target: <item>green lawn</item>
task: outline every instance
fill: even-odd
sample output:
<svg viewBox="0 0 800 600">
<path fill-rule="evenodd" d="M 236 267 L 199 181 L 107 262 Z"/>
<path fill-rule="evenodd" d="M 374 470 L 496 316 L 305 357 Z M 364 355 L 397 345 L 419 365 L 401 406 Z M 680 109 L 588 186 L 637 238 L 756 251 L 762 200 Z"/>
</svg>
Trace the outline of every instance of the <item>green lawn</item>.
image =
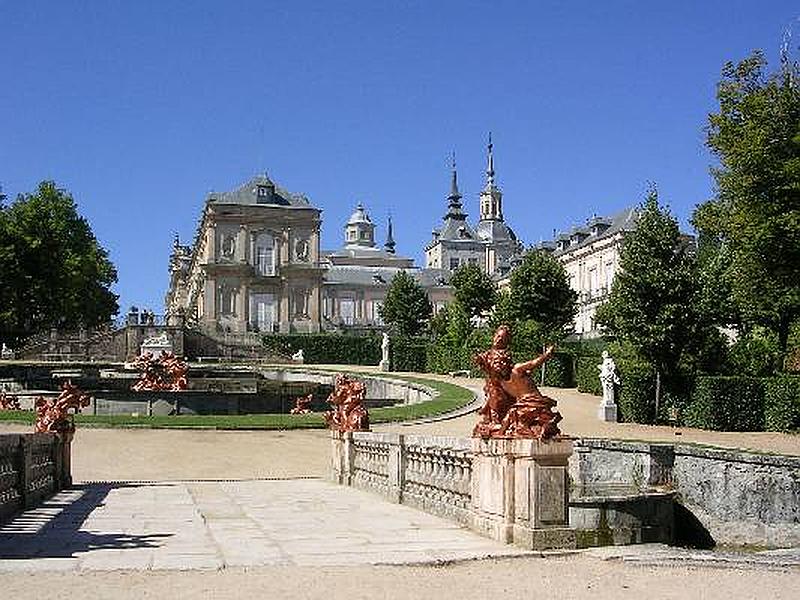
<svg viewBox="0 0 800 600">
<path fill-rule="evenodd" d="M 77 414 L 75 420 L 78 425 L 105 427 L 182 428 L 278 430 L 296 429 L 324 428 L 325 424 L 321 414 L 316 413 L 305 415 L 269 414 L 227 415 L 134 416 L 126 415 L 93 415 Z M 410 405 L 376 408 L 369 411 L 371 423 L 398 422 L 433 416 L 455 410 L 469 403 L 473 398 L 472 392 L 454 384 L 419 378 L 395 376 L 391 377 L 427 386 L 439 392 L 439 396 L 432 400 Z M 20 422 L 34 424 L 35 414 L 31 411 L 0 411 L 0 422 Z"/>
</svg>

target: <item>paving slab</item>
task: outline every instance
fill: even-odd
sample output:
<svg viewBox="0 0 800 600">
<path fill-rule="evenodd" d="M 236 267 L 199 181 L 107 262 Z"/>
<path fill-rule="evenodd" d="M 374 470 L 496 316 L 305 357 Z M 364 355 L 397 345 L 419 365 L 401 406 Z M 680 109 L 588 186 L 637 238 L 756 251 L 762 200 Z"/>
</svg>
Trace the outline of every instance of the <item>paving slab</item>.
<svg viewBox="0 0 800 600">
<path fill-rule="evenodd" d="M 405 506 L 389 503 L 371 494 L 315 479 L 204 481 L 88 483 L 63 492 L 37 508 L 28 511 L 0 527 L 0 571 L 218 570 L 228 567 L 407 564 L 421 564 L 477 558 L 519 556 L 532 553 L 483 538 L 452 523 Z"/>
</svg>

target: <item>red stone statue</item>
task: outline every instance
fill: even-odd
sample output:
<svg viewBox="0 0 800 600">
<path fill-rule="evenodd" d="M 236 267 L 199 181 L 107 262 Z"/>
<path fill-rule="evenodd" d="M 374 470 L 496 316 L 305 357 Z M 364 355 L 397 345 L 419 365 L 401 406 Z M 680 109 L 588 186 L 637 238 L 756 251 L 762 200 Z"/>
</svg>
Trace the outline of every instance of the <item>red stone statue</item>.
<svg viewBox="0 0 800 600">
<path fill-rule="evenodd" d="M 0 410 L 21 410 L 20 404 L 18 398 L 14 396 L 7 395 L 4 391 L 0 391 Z"/>
<path fill-rule="evenodd" d="M 133 361 L 133 367 L 141 372 L 140 379 L 130 387 L 134 391 L 180 391 L 187 389 L 187 377 L 188 367 L 186 363 L 170 352 L 162 353 L 160 357 L 154 358 L 151 353 L 146 352 Z"/>
<path fill-rule="evenodd" d="M 56 399 L 47 399 L 40 397 L 34 402 L 37 415 L 34 431 L 38 433 L 48 432 L 61 433 L 73 433 L 75 429 L 74 421 L 69 411 L 76 413 L 80 412 L 81 408 L 88 406 L 91 398 L 69 381 L 65 381 L 62 385 L 62 391 Z"/>
<path fill-rule="evenodd" d="M 308 414 L 312 412 L 311 407 L 313 400 L 313 394 L 308 394 L 307 396 L 301 397 L 296 398 L 295 402 L 295 406 L 290 410 L 290 414 L 295 415 L 304 414 Z"/>
<path fill-rule="evenodd" d="M 332 409 L 324 413 L 324 417 L 329 428 L 342 432 L 351 431 L 369 431 L 369 417 L 366 409 L 363 404 L 366 392 L 366 387 L 364 383 L 356 379 L 343 374 L 336 376 L 334 391 L 328 396 L 328 402 L 332 405 Z"/>
<path fill-rule="evenodd" d="M 531 372 L 546 362 L 552 355 L 554 347 L 550 345 L 542 355 L 530 361 L 514 364 L 509 350 L 510 332 L 508 326 L 502 325 L 496 330 L 491 349 L 475 356 L 474 360 L 485 374 L 486 380 L 484 387 L 485 403 L 479 412 L 481 420 L 473 429 L 473 436 L 486 438 L 496 437 L 532 438 L 541 440 L 551 438 L 560 434 L 557 424 L 563 417 L 554 409 L 556 401 L 541 394 L 531 378 Z"/>
</svg>

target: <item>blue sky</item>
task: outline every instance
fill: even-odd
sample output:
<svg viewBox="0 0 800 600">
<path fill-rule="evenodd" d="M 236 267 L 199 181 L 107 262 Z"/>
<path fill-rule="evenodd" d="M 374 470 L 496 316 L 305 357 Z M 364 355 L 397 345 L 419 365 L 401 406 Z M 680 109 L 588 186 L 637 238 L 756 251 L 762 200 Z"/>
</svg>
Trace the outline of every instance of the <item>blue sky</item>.
<svg viewBox="0 0 800 600">
<path fill-rule="evenodd" d="M 477 215 L 477 194 L 484 180 L 486 132 L 493 131 L 497 179 L 504 192 L 505 216 L 525 243 L 534 243 L 593 215 L 612 213 L 641 200 L 650 180 L 685 226 L 695 204 L 714 194 L 708 168 L 713 160 L 703 145 L 706 114 L 715 109 L 715 87 L 724 61 L 744 58 L 753 48 L 763 48 L 774 67 L 785 28 L 794 25 L 795 47 L 800 36 L 797 5 L 789 1 L 557 2 L 328 2 L 0 1 L 0 183 L 9 196 L 32 190 L 41 179 L 53 179 L 72 193 L 120 272 L 117 291 L 123 311 L 132 304 L 160 310 L 168 280 L 167 260 L 174 232 L 190 241 L 207 192 L 231 189 L 263 170 L 286 188 L 307 194 L 323 211 L 323 247 L 340 246 L 342 225 L 357 202 L 364 201 L 384 238 L 386 214 L 392 213 L 399 252 L 423 262 L 422 249 L 444 213 L 449 182 L 448 154 L 455 149 L 464 201 L 472 219 Z"/>
</svg>

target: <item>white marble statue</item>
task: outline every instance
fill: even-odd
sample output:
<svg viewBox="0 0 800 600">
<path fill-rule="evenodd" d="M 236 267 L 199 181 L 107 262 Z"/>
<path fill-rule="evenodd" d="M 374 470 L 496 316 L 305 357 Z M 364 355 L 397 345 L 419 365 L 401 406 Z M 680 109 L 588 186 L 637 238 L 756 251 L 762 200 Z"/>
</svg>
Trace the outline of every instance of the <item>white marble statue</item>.
<svg viewBox="0 0 800 600">
<path fill-rule="evenodd" d="M 603 351 L 602 356 L 602 362 L 598 367 L 600 372 L 599 376 L 603 393 L 603 398 L 598 411 L 599 420 L 617 422 L 617 407 L 615 401 L 615 385 L 620 385 L 620 380 L 616 370 L 616 366 L 614 361 L 607 351 Z"/>
<path fill-rule="evenodd" d="M 381 371 L 389 371 L 390 363 L 389 357 L 390 339 L 387 333 L 384 332 L 382 335 L 382 341 L 381 346 L 382 354 L 382 358 L 379 365 Z"/>
<path fill-rule="evenodd" d="M 304 356 L 303 349 L 300 349 L 292 355 L 292 360 L 297 363 L 302 364 L 304 363 Z"/>
<path fill-rule="evenodd" d="M 2 349 L 0 352 L 0 357 L 4 360 L 14 360 L 14 353 L 12 349 L 7 346 L 4 341 L 2 344 Z"/>
</svg>

